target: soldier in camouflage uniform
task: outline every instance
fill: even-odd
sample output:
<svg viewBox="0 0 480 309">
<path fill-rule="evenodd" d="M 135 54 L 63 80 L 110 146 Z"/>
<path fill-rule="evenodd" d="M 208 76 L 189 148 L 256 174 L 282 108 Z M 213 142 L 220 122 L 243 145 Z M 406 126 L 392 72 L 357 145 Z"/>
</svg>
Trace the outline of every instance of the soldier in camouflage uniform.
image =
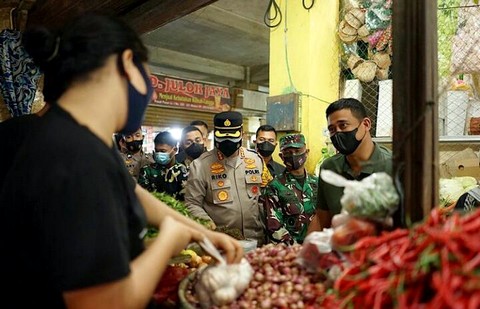
<svg viewBox="0 0 480 309">
<path fill-rule="evenodd" d="M 120 154 L 130 174 L 137 182 L 141 168 L 154 162 L 152 158 L 147 154 L 144 153 L 142 148 L 144 137 L 140 127 L 135 133 L 123 136 L 123 139 L 119 141 L 120 149 L 123 143 L 125 145 L 124 150 L 120 150 Z"/>
<path fill-rule="evenodd" d="M 178 200 L 183 201 L 186 182 L 188 178 L 188 170 L 185 165 L 176 161 L 177 142 L 169 132 L 161 132 L 155 137 L 154 141 L 155 149 L 153 155 L 155 163 L 145 166 L 141 169 L 138 183 L 143 187 L 149 191 L 165 192 Z"/>
<path fill-rule="evenodd" d="M 292 134 L 284 136 L 280 140 L 280 155 L 286 167 L 285 171 L 270 182 L 264 190 L 262 199 L 266 215 L 266 221 L 267 235 L 270 241 L 275 243 L 282 242 L 288 244 L 302 243 L 306 235 L 309 224 L 315 213 L 316 198 L 317 192 L 317 177 L 308 174 L 304 168 L 309 151 L 306 146 L 305 137 L 301 134 Z"/>
</svg>

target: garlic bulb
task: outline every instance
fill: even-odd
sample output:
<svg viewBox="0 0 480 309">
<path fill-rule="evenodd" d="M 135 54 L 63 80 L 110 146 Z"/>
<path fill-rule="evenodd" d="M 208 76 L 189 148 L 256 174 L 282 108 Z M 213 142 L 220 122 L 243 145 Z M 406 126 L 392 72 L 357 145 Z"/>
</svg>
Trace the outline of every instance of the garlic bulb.
<svg viewBox="0 0 480 309">
<path fill-rule="evenodd" d="M 232 302 L 240 295 L 241 295 L 248 286 L 253 276 L 253 269 L 246 259 L 242 259 L 241 263 L 228 265 L 219 265 L 204 267 L 198 270 L 197 282 L 195 285 L 195 289 L 203 309 L 204 308 L 208 308 L 214 305 L 220 306 L 228 304 Z"/>
</svg>

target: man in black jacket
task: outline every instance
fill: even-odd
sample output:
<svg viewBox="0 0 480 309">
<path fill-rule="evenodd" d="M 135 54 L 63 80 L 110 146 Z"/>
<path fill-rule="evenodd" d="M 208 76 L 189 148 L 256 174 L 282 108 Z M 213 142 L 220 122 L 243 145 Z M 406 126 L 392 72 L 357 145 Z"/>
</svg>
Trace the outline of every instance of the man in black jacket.
<svg viewBox="0 0 480 309">
<path fill-rule="evenodd" d="M 263 159 L 271 175 L 275 177 L 281 174 L 285 170 L 285 166 L 273 160 L 272 155 L 276 147 L 277 143 L 277 136 L 275 128 L 269 125 L 262 125 L 257 129 L 256 134 L 256 138 L 255 142 L 256 146 L 256 150 L 260 155 Z"/>
</svg>

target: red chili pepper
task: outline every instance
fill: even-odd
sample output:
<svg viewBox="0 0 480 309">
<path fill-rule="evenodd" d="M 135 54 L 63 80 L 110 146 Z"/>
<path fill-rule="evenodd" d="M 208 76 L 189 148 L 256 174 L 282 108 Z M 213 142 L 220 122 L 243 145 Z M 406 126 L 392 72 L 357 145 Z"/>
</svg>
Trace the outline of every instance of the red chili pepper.
<svg viewBox="0 0 480 309">
<path fill-rule="evenodd" d="M 480 252 L 478 253 L 477 253 L 475 257 L 467 262 L 468 263 L 463 264 L 463 270 L 465 273 L 469 273 L 469 272 L 473 271 L 474 268 L 480 265 Z"/>
<path fill-rule="evenodd" d="M 468 274 L 468 278 L 464 285 L 463 289 L 468 292 L 477 292 L 477 294 L 480 290 L 480 277 L 479 279 L 478 275 L 472 274 Z"/>
<path fill-rule="evenodd" d="M 474 236 L 470 233 L 465 232 L 460 235 L 457 241 L 461 242 L 466 248 L 472 252 L 480 252 L 480 242 L 478 242 L 478 237 L 472 237 Z M 479 234 L 475 235 L 478 236 L 478 235 Z"/>
<path fill-rule="evenodd" d="M 469 221 L 462 223 L 462 230 L 465 232 L 470 233 L 468 232 L 476 233 L 478 234 L 480 227 L 480 217 L 476 217 Z"/>
<path fill-rule="evenodd" d="M 430 240 L 428 240 L 414 246 L 411 250 L 407 252 L 403 255 L 402 259 L 404 263 L 415 262 L 416 262 L 421 253 L 432 243 Z"/>
<path fill-rule="evenodd" d="M 475 293 L 469 297 L 468 304 L 467 308 L 470 309 L 475 309 L 480 308 L 480 294 L 477 290 L 477 293 Z"/>
<path fill-rule="evenodd" d="M 382 306 L 387 306 L 391 304 L 391 298 L 387 295 L 385 294 L 386 292 L 389 288 L 389 284 L 390 283 L 386 282 L 383 284 L 379 284 L 377 287 L 377 293 L 376 291 L 373 307 L 375 309 L 377 309 L 386 308 Z"/>
<path fill-rule="evenodd" d="M 360 271 L 360 267 L 357 265 L 358 266 L 353 266 L 343 271 L 339 278 L 337 278 L 336 282 L 335 280 L 334 287 L 337 291 L 342 292 L 347 291 L 355 286 L 355 281 L 351 279 L 353 275 L 357 275 Z"/>
<path fill-rule="evenodd" d="M 390 253 L 390 258 L 394 265 L 398 267 L 403 266 L 404 263 L 403 262 L 402 258 L 406 253 L 411 244 L 409 241 L 405 241 L 399 248 L 400 249 L 396 252 L 395 253 L 393 252 Z"/>
<path fill-rule="evenodd" d="M 382 244 L 384 245 L 378 247 L 370 253 L 368 259 L 377 263 L 382 263 L 380 262 L 386 255 L 388 258 L 389 253 L 391 248 L 386 244 Z"/>
</svg>

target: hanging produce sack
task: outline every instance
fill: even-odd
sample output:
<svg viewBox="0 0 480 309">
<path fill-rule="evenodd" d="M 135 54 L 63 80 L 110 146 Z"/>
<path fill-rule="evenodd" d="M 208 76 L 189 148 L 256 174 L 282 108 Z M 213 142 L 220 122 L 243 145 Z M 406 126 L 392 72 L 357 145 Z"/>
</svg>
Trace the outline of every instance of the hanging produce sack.
<svg viewBox="0 0 480 309">
<path fill-rule="evenodd" d="M 342 210 L 352 216 L 367 219 L 381 221 L 385 220 L 389 216 L 391 216 L 398 206 L 399 198 L 391 177 L 387 174 L 383 172 L 375 173 L 360 181 L 356 181 L 348 180 L 341 176 L 329 170 L 322 170 L 320 175 L 324 181 L 335 186 L 341 187 L 345 187 L 343 196 L 340 201 L 342 206 Z"/>
<path fill-rule="evenodd" d="M 21 43 L 21 33 L 15 30 L 5 29 L 0 32 L 0 52 L 2 59 L 0 63 L 0 89 L 6 106 L 13 117 L 30 114 L 36 91 L 38 81 L 41 75 L 39 70 L 35 65 L 32 58 L 28 55 Z"/>
</svg>

